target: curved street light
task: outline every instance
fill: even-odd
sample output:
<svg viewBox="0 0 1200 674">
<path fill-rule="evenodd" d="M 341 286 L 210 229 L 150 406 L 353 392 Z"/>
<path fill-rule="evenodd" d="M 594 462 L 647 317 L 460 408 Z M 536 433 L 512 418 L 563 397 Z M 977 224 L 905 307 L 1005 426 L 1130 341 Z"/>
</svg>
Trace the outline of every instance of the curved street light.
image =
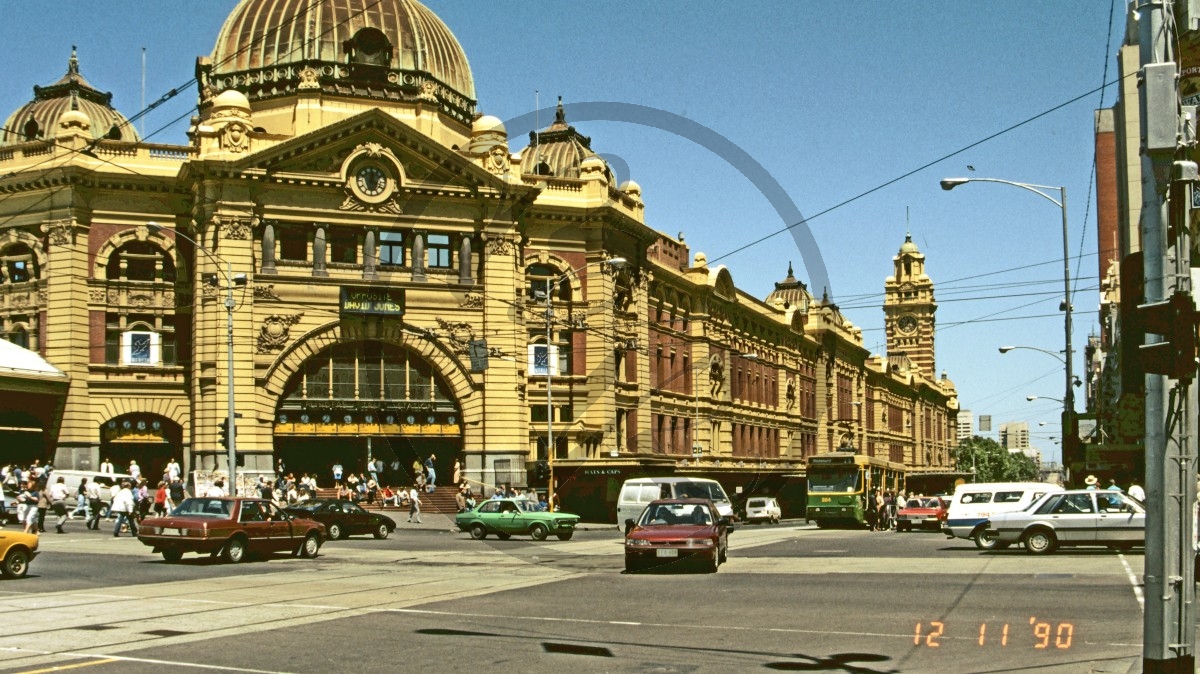
<svg viewBox="0 0 1200 674">
<path fill-rule="evenodd" d="M 1062 421 L 1064 441 L 1064 464 L 1068 465 L 1068 480 L 1070 476 L 1066 453 L 1074 453 L 1078 435 L 1074 423 L 1074 400 L 1073 385 L 1075 380 L 1072 370 L 1072 318 L 1069 262 L 1070 258 L 1068 234 L 1067 200 L 1065 186 L 1050 186 L 1019 182 L 993 178 L 967 178 L 959 177 L 940 180 L 941 189 L 949 191 L 961 185 L 973 182 L 983 182 L 1005 184 L 1034 193 L 1059 207 L 1062 215 L 1062 232 L 1064 295 L 1061 309 L 1065 312 L 1065 345 L 1063 361 L 1065 368 L 1065 392 L 1062 401 L 1063 406 Z M 1060 198 L 1056 199 L 1044 190 L 1057 190 Z"/>
<path fill-rule="evenodd" d="M 1029 395 L 1026 397 L 1027 401 L 1034 401 L 1040 399 L 1051 400 L 1061 404 L 1064 403 L 1062 399 L 1055 398 L 1047 396 Z"/>
<path fill-rule="evenodd" d="M 1047 355 L 1049 355 L 1057 359 L 1065 365 L 1067 360 L 1061 355 L 1061 352 L 1055 352 L 1036 347 L 1026 346 L 1001 346 L 998 350 L 1000 354 L 1005 354 L 1011 351 L 1020 349 L 1037 351 Z"/>
</svg>

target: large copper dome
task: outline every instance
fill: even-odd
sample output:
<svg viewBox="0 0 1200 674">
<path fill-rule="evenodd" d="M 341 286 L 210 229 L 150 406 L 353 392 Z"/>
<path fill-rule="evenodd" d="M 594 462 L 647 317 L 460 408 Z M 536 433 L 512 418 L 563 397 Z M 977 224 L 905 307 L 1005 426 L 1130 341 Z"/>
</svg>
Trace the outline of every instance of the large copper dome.
<svg viewBox="0 0 1200 674">
<path fill-rule="evenodd" d="M 383 92 L 387 89 L 406 90 L 414 96 L 437 97 L 460 109 L 474 109 L 475 91 L 467 56 L 449 28 L 430 10 L 414 0 L 243 0 L 228 17 L 216 41 L 207 78 L 211 94 L 235 87 L 253 100 L 292 93 L 295 89 L 316 88 L 347 95 L 396 98 Z M 371 88 L 372 77 L 378 86 Z"/>
<path fill-rule="evenodd" d="M 135 142 L 139 140 L 137 132 L 124 116 L 111 106 L 112 94 L 96 89 L 80 73 L 78 60 L 73 48 L 66 73 L 56 82 L 47 86 L 34 86 L 34 99 L 23 105 L 11 114 L 0 131 L 0 146 L 54 137 L 60 116 L 70 110 L 77 110 L 87 115 L 90 121 L 90 131 L 94 139 L 104 137 Z"/>
</svg>

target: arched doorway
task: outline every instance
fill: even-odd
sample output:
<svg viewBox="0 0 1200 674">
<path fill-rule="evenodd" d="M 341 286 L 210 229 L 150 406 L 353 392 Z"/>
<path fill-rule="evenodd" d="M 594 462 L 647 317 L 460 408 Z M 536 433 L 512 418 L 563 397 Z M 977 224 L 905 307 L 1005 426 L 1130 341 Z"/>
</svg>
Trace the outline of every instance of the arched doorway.
<svg viewBox="0 0 1200 674">
<path fill-rule="evenodd" d="M 397 486 L 413 483 L 413 462 L 423 463 L 427 457 L 434 455 L 439 484 L 449 484 L 454 461 L 462 456 L 461 410 L 443 376 L 423 357 L 401 346 L 373 340 L 339 343 L 309 358 L 289 380 L 276 411 L 274 434 L 275 459 L 297 478 L 306 473 L 316 476 L 320 487 L 333 486 L 333 465 L 340 464 L 345 472 L 370 473 L 369 460 L 382 461 L 384 469 L 379 476 L 381 484 Z"/>
<path fill-rule="evenodd" d="M 119 416 L 102 424 L 99 461 L 110 460 L 118 473 L 127 473 L 131 462 L 136 461 L 142 476 L 153 484 L 160 480 L 171 458 L 181 459 L 182 428 L 168 418 L 142 412 Z"/>
</svg>

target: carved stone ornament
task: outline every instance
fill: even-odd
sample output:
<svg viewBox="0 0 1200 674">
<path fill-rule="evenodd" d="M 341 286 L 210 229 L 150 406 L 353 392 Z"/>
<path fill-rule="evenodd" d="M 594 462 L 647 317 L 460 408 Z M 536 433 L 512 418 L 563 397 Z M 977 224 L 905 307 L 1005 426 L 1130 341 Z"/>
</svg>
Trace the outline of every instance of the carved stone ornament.
<svg viewBox="0 0 1200 674">
<path fill-rule="evenodd" d="M 447 321 L 439 317 L 435 319 L 440 329 L 445 332 L 447 341 L 451 347 L 452 351 L 457 354 L 467 354 L 469 351 L 469 342 L 476 337 L 471 324 L 464 322 L 453 322 Z"/>
<path fill-rule="evenodd" d="M 234 218 L 226 218 L 217 220 L 223 227 L 223 232 L 224 238 L 231 240 L 248 240 L 251 235 L 251 224 L 247 220 Z"/>
<path fill-rule="evenodd" d="M 302 318 L 304 314 L 300 313 L 286 316 L 274 315 L 265 318 L 258 337 L 257 350 L 261 355 L 282 349 L 289 339 L 290 327 L 298 323 Z"/>
<path fill-rule="evenodd" d="M 487 240 L 487 255 L 507 256 L 512 254 L 514 247 L 513 240 L 502 237 L 494 237 Z"/>
<path fill-rule="evenodd" d="M 485 299 L 482 294 L 468 293 L 464 297 L 460 304 L 461 307 L 466 308 L 478 308 L 484 306 Z"/>
<path fill-rule="evenodd" d="M 298 72 L 299 80 L 298 89 L 303 90 L 320 89 L 319 76 L 319 72 L 311 66 L 307 66 Z"/>
<path fill-rule="evenodd" d="M 486 170 L 495 175 L 500 175 L 508 171 L 509 165 L 509 157 L 507 149 L 502 145 L 497 145 L 492 148 L 484 159 L 483 163 Z"/>
<path fill-rule="evenodd" d="M 101 288 L 93 288 L 89 290 L 89 301 L 93 304 L 102 304 L 106 303 L 107 294 L 105 289 Z"/>
<path fill-rule="evenodd" d="M 106 300 L 108 304 L 119 304 L 121 301 L 121 295 L 119 290 L 110 288 L 107 292 L 107 300 Z"/>
<path fill-rule="evenodd" d="M 138 308 L 144 308 L 150 306 L 152 303 L 152 298 L 147 295 L 135 295 L 130 297 L 129 298 L 129 304 Z"/>
<path fill-rule="evenodd" d="M 54 221 L 47 223 L 42 226 L 43 233 L 47 235 L 51 245 L 66 246 L 72 244 L 72 221 L 68 219 Z"/>
<path fill-rule="evenodd" d="M 202 296 L 206 298 L 213 298 L 217 296 L 219 289 L 215 286 L 205 284 L 202 287 Z M 114 301 L 110 300 L 110 303 L 114 303 Z"/>
<path fill-rule="evenodd" d="M 253 290 L 253 295 L 255 299 L 272 300 L 282 300 L 275 292 L 273 283 L 272 285 L 258 286 L 256 285 Z"/>
<path fill-rule="evenodd" d="M 419 98 L 424 101 L 437 102 L 437 86 L 435 82 L 428 80 L 426 80 L 421 83 L 420 88 Z"/>
<path fill-rule="evenodd" d="M 789 378 L 787 382 L 786 394 L 787 406 L 789 409 L 795 405 L 796 399 L 796 384 L 794 378 Z"/>
<path fill-rule="evenodd" d="M 354 196 L 349 187 L 346 187 L 348 193 L 346 198 L 339 208 L 345 211 L 368 212 L 386 213 L 398 215 L 402 213 L 402 209 L 394 197 L 377 204 L 371 204 L 362 202 Z"/>
<path fill-rule="evenodd" d="M 220 141 L 221 148 L 226 151 L 234 153 L 241 153 L 247 151 L 250 146 L 250 131 L 249 127 L 241 122 L 232 122 L 225 125 L 221 131 Z"/>
</svg>

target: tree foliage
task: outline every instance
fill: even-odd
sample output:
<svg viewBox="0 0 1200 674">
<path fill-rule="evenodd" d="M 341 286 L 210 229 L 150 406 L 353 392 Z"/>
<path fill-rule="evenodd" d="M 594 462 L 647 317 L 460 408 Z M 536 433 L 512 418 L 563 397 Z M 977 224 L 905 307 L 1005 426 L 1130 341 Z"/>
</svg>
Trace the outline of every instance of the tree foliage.
<svg viewBox="0 0 1200 674">
<path fill-rule="evenodd" d="M 1033 459 L 1022 452 L 1010 452 L 994 440 L 976 435 L 962 441 L 953 453 L 958 471 L 975 471 L 975 482 L 1010 482 L 1037 481 L 1039 476 L 1039 467 Z"/>
</svg>

